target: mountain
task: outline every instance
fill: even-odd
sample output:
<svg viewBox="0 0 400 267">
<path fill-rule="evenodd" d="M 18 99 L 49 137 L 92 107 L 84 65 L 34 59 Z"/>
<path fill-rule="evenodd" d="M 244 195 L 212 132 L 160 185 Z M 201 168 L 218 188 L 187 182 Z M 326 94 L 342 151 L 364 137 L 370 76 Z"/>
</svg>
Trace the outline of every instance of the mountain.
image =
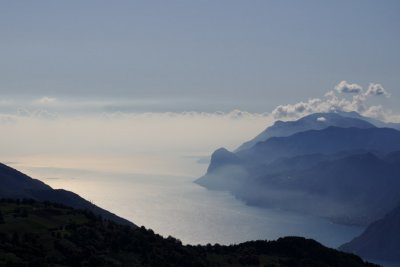
<svg viewBox="0 0 400 267">
<path fill-rule="evenodd" d="M 184 267 L 188 266 L 199 267 L 251 266 L 255 267 L 270 266 L 280 267 L 301 266 L 322 266 L 333 267 L 352 266 L 357 267 L 378 266 L 363 261 L 360 257 L 325 247 L 313 240 L 299 237 L 289 237 L 281 238 L 275 241 L 252 241 L 234 245 L 224 246 L 218 244 L 202 246 L 183 245 L 180 241 L 172 237 L 164 238 L 143 227 L 132 228 L 103 219 L 87 211 L 77 210 L 57 204 L 36 202 L 31 200 L 18 201 L 12 200 L 1 200 L 0 205 L 0 266 L 124 266 L 147 267 Z"/>
<path fill-rule="evenodd" d="M 256 188 L 266 188 L 288 193 L 292 201 L 284 201 L 272 198 L 268 195 L 256 195 L 254 188 L 252 195 L 247 197 L 247 201 L 258 203 L 269 202 L 278 202 L 281 208 L 291 209 L 321 215 L 342 223 L 367 224 L 383 216 L 400 202 L 400 161 L 390 161 L 371 153 L 362 153 L 331 160 L 325 159 L 316 164 L 295 169 L 289 168 L 275 173 L 271 173 L 257 177 L 252 182 L 252 186 Z"/>
<path fill-rule="evenodd" d="M 252 147 L 234 152 L 230 152 L 225 149 L 219 149 L 212 155 L 210 165 L 206 174 L 194 182 L 209 189 L 227 191 L 248 204 L 257 206 L 291 210 L 308 213 L 329 218 L 335 222 L 366 225 L 380 218 L 397 204 L 400 200 L 400 180 L 398 175 L 400 171 L 400 131 L 389 128 L 379 128 L 358 119 L 348 121 L 338 114 L 314 114 L 292 123 L 276 123 L 284 125 L 281 129 L 285 129 L 286 133 L 295 132 L 291 135 L 280 137 L 271 137 L 264 141 L 257 142 Z M 330 126 L 317 130 L 309 130 L 297 132 L 304 126 L 311 125 L 323 115 L 331 119 L 332 124 L 336 120 L 342 122 L 348 122 L 347 126 L 356 124 L 360 127 L 338 127 Z M 272 129 L 266 131 L 272 134 Z"/>
<path fill-rule="evenodd" d="M 341 115 L 341 116 L 358 119 L 366 121 L 376 126 L 376 127 L 385 128 L 391 128 L 395 129 L 400 130 L 400 123 L 386 122 L 376 119 L 363 116 L 356 112 L 349 112 L 337 111 L 337 113 Z"/>
<path fill-rule="evenodd" d="M 299 211 L 329 218 L 335 222 L 366 225 L 385 215 L 389 211 L 400 201 L 400 160 L 397 156 L 400 152 L 393 153 L 382 157 L 369 152 L 353 153 L 340 153 L 327 156 L 327 155 L 316 154 L 280 159 L 266 165 L 242 165 L 234 166 L 237 170 L 241 168 L 241 172 L 233 172 L 230 165 L 227 172 L 221 166 L 218 172 L 206 174 L 195 182 L 209 189 L 228 191 L 248 204 L 257 206 Z"/>
<path fill-rule="evenodd" d="M 51 187 L 40 181 L 32 178 L 12 168 L 0 163 L 0 198 L 34 199 L 40 201 L 49 201 L 59 203 L 79 209 L 87 209 L 98 215 L 100 215 L 105 218 L 119 223 L 136 227 L 133 223 L 118 216 L 95 205 L 72 192 L 61 189 L 52 189 Z"/>
<path fill-rule="evenodd" d="M 296 133 L 305 131 L 314 130 L 320 130 L 332 126 L 346 128 L 350 127 L 363 128 L 368 128 L 375 127 L 373 124 L 364 120 L 360 117 L 354 117 L 346 116 L 346 114 L 341 115 L 336 113 L 315 113 L 294 121 L 289 121 L 285 122 L 278 120 L 271 126 L 266 129 L 254 138 L 253 139 L 242 144 L 235 152 L 251 148 L 252 147 L 259 142 L 263 142 L 272 137 L 284 137 L 292 135 Z"/>
<path fill-rule="evenodd" d="M 207 174 L 208 173 L 216 172 L 219 168 L 221 166 L 233 165 L 237 165 L 240 164 L 240 159 L 235 154 L 230 152 L 224 148 L 220 148 L 215 151 L 211 156 L 212 160 L 207 170 Z"/>
<path fill-rule="evenodd" d="M 395 261 L 400 263 L 400 205 L 383 218 L 373 223 L 358 237 L 357 237 L 350 242 L 341 246 L 339 249 L 343 251 L 354 253 L 367 258 L 388 261 Z"/>
<path fill-rule="evenodd" d="M 351 128 L 330 127 L 320 130 L 313 130 L 297 133 L 287 137 L 274 137 L 262 142 L 258 143 L 249 149 L 237 152 L 236 155 L 243 160 L 262 162 L 269 162 L 284 157 L 291 157 L 303 155 L 319 153 L 324 154 L 334 154 L 342 151 L 361 150 L 378 151 L 383 153 L 387 153 L 400 150 L 400 131 L 388 128 Z"/>
</svg>

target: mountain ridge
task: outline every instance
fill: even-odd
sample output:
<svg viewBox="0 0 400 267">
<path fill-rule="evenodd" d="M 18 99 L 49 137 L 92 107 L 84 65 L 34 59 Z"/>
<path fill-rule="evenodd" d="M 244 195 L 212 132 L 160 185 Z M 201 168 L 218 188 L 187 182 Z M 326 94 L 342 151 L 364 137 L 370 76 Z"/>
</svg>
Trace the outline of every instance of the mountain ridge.
<svg viewBox="0 0 400 267">
<path fill-rule="evenodd" d="M 400 201 L 400 181 L 397 177 L 400 170 L 395 166 L 400 165 L 400 131 L 390 128 L 378 128 L 367 122 L 354 121 L 345 119 L 346 123 L 357 123 L 362 128 L 329 126 L 322 129 L 314 129 L 297 132 L 298 128 L 292 129 L 294 133 L 288 136 L 272 137 L 264 141 L 259 142 L 249 148 L 234 152 L 230 152 L 225 149 L 220 153 L 212 154 L 210 166 L 205 175 L 194 181 L 198 184 L 209 189 L 227 191 L 250 205 L 279 208 L 310 213 L 328 218 L 335 222 L 366 225 L 378 219 L 395 206 L 396 201 Z M 314 121 L 323 115 L 319 113 L 304 118 Z M 334 113 L 333 117 L 342 120 L 342 116 Z M 372 194 L 373 190 L 379 190 L 380 194 Z M 276 124 L 291 125 L 290 123 L 280 122 Z M 297 121 L 308 121 L 303 118 Z"/>
<path fill-rule="evenodd" d="M 13 200 L 0 200 L 0 266 L 124 266 L 147 267 L 211 267 L 246 266 L 261 267 L 270 266 L 281 267 L 304 266 L 316 266 L 339 267 L 345 266 L 364 267 L 373 267 L 378 265 L 365 262 L 358 256 L 325 247 L 313 240 L 299 237 L 284 237 L 274 241 L 259 240 L 230 245 L 182 245 L 181 241 L 171 236 L 165 238 L 144 227 L 131 228 L 99 217 L 90 212 L 74 209 L 57 204 L 37 202 L 30 200 L 17 201 Z"/>
<path fill-rule="evenodd" d="M 344 128 L 331 126 L 321 130 L 312 130 L 296 133 L 287 137 L 273 137 L 265 141 L 258 143 L 250 149 L 240 151 L 236 154 L 240 157 L 248 157 L 255 158 L 250 153 L 258 154 L 262 153 L 263 159 L 268 158 L 276 159 L 287 156 L 295 156 L 318 153 L 327 154 L 337 153 L 341 151 L 361 149 L 372 150 L 377 150 L 386 153 L 392 152 L 400 150 L 400 131 L 389 128 L 368 128 L 364 129 L 352 127 Z"/>
<path fill-rule="evenodd" d="M 268 127 L 254 138 L 244 143 L 237 148 L 235 152 L 251 148 L 259 142 L 265 141 L 272 137 L 286 137 L 294 134 L 300 132 L 311 130 L 321 130 L 330 126 L 348 127 L 352 127 L 365 128 L 375 127 L 375 125 L 360 118 L 343 116 L 337 113 L 315 113 L 304 117 L 298 120 L 292 121 L 286 121 L 286 122 L 278 120 L 272 126 Z"/>
<path fill-rule="evenodd" d="M 87 209 L 103 217 L 129 226 L 136 227 L 135 224 L 112 213 L 95 205 L 74 193 L 63 189 L 54 189 L 40 180 L 32 178 L 25 174 L 15 169 L 4 164 L 0 163 L 0 198 L 4 198 L 33 199 L 41 201 L 48 201 L 55 202 L 82 209 Z"/>
</svg>

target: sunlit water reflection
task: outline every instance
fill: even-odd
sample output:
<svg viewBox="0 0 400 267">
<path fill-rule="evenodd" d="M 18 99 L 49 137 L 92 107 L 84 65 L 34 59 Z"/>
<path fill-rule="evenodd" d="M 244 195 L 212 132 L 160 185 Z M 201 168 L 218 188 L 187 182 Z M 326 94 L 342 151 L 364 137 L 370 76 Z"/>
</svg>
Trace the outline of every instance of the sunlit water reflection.
<svg viewBox="0 0 400 267">
<path fill-rule="evenodd" d="M 100 206 L 134 222 L 139 225 L 144 225 L 165 236 L 171 235 L 180 239 L 185 243 L 196 244 L 216 243 L 227 244 L 257 239 L 275 239 L 279 237 L 291 235 L 302 236 L 312 238 L 330 247 L 336 247 L 350 240 L 362 232 L 363 227 L 347 226 L 334 224 L 324 219 L 290 212 L 250 207 L 237 200 L 229 194 L 224 192 L 209 191 L 193 183 L 194 177 L 129 174 L 109 174 L 97 172 L 65 169 L 37 168 L 27 168 L 29 173 L 42 178 L 42 180 L 55 188 L 63 188 L 73 191 Z"/>
</svg>

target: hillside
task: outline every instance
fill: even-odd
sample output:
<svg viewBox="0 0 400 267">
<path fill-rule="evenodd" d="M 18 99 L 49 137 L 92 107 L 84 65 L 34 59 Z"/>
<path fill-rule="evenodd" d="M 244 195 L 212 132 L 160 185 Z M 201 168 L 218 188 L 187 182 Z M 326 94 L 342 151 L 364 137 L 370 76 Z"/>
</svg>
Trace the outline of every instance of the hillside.
<svg viewBox="0 0 400 267">
<path fill-rule="evenodd" d="M 212 245 L 202 246 L 183 246 L 179 240 L 172 237 L 164 238 L 145 228 L 133 228 L 117 224 L 111 221 L 104 220 L 90 212 L 77 210 L 57 204 L 41 203 L 30 200 L 23 201 L 7 200 L 0 200 L 0 266 L 146 266 L 150 267 L 185 266 L 211 266 L 273 266 L 277 267 L 290 266 L 355 266 L 377 266 L 363 262 L 360 258 L 354 255 L 326 248 L 315 241 L 298 237 L 290 237 L 282 238 L 276 241 L 253 241 L 231 246 Z"/>
<path fill-rule="evenodd" d="M 345 251 L 353 253 L 372 259 L 376 259 L 388 261 L 395 261 L 400 263 L 400 206 L 399 206 L 386 215 L 384 218 L 373 223 L 358 237 L 357 237 L 350 242 L 341 246 L 339 249 Z"/>
<path fill-rule="evenodd" d="M 46 184 L 36 179 L 34 179 L 10 167 L 0 163 L 0 198 L 18 198 L 33 199 L 41 201 L 49 201 L 62 204 L 80 209 L 88 209 L 96 214 L 119 223 L 129 225 L 133 227 L 137 227 L 133 223 L 95 205 L 74 193 L 63 189 L 53 189 Z"/>
</svg>

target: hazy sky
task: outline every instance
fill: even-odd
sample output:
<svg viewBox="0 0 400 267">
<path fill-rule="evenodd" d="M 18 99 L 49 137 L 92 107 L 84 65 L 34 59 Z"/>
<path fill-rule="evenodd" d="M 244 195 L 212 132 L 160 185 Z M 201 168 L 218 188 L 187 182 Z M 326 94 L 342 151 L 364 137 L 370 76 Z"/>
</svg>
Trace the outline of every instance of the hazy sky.
<svg viewBox="0 0 400 267">
<path fill-rule="evenodd" d="M 357 83 L 367 87 L 370 82 L 380 83 L 391 93 L 391 98 L 384 101 L 387 107 L 399 111 L 398 102 L 400 98 L 399 79 L 400 75 L 400 1 L 390 1 L 204 1 L 99 1 L 1 1 L 0 9 L 0 108 L 22 106 L 28 102 L 37 101 L 46 97 L 59 100 L 64 103 L 77 102 L 82 106 L 100 105 L 104 111 L 181 111 L 186 110 L 209 111 L 238 109 L 256 112 L 269 112 L 279 104 L 294 103 L 323 95 L 342 80 Z"/>
<path fill-rule="evenodd" d="M 208 166 L 196 164 L 197 160 L 210 155 L 212 151 L 222 146 L 233 149 L 256 135 L 277 119 L 292 119 L 314 112 L 326 112 L 336 109 L 355 110 L 365 115 L 400 122 L 399 88 L 400 66 L 400 1 L 233 1 L 72 1 L 38 1 L 0 1 L 0 148 L 0 160 L 25 171 L 31 168 L 80 168 L 143 173 L 201 175 Z"/>
</svg>

